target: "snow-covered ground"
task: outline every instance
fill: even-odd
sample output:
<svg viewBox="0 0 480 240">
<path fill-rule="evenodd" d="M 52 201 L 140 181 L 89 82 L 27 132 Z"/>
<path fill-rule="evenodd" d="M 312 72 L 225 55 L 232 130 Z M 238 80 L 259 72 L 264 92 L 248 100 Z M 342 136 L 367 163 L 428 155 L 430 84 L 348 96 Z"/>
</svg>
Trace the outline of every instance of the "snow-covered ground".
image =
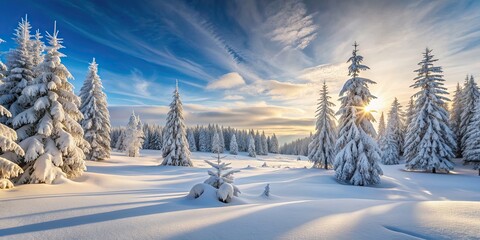
<svg viewBox="0 0 480 240">
<path fill-rule="evenodd" d="M 207 165 L 203 159 L 213 160 L 211 153 L 193 153 L 195 168 L 158 166 L 161 152 L 144 150 L 138 158 L 127 158 L 120 153 L 113 153 L 112 159 L 104 162 L 88 162 L 88 172 L 74 181 L 66 180 L 61 184 L 47 185 L 22 185 L 10 190 L 0 191 L 0 238 L 7 239 L 239 239 L 473 239 L 480 239 L 480 178 L 476 172 L 457 163 L 456 170 L 450 174 L 432 174 L 402 171 L 403 165 L 383 166 L 384 174 L 381 184 L 373 187 L 359 187 L 339 184 L 334 179 L 333 172 L 309 168 L 311 164 L 304 159 L 298 162 L 296 156 L 273 155 L 248 158 L 244 152 L 237 156 L 228 155 L 223 161 L 232 162 L 233 167 L 242 171 L 234 176 L 242 194 L 231 203 L 227 204 L 202 198 L 194 200 L 184 198 L 192 186 L 207 179 Z M 268 182 L 272 197 L 266 198 L 260 196 Z M 266 161 L 269 167 L 259 167 Z"/>
</svg>

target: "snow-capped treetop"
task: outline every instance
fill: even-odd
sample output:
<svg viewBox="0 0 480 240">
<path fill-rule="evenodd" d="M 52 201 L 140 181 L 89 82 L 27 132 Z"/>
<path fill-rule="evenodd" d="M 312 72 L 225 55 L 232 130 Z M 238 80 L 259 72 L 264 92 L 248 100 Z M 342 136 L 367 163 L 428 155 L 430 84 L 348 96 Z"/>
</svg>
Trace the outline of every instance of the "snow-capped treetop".
<svg viewBox="0 0 480 240">
<path fill-rule="evenodd" d="M 435 60 L 431 50 L 427 48 L 423 54 L 423 59 L 417 64 L 421 67 L 415 71 L 418 75 L 414 79 L 414 83 L 412 87 L 420 90 L 413 95 L 416 98 L 414 115 L 408 129 L 405 145 L 406 165 L 407 169 L 415 169 L 432 171 L 441 170 L 448 171 L 453 169 L 453 165 L 449 160 L 454 156 L 453 151 L 455 144 L 453 133 L 448 124 L 448 113 L 445 108 L 445 102 L 450 100 L 444 96 L 448 94 L 444 86 L 444 81 L 441 68 L 433 65 L 438 59 Z"/>
<path fill-rule="evenodd" d="M 45 45 L 41 39 L 44 37 L 42 35 L 41 37 L 40 31 L 37 29 L 33 40 L 31 40 L 29 50 L 32 57 L 32 60 L 33 66 L 37 66 L 42 62 L 44 58 L 43 53 L 45 49 Z"/>
<path fill-rule="evenodd" d="M 456 143 L 455 154 L 457 157 L 461 157 L 461 144 L 462 134 L 460 131 L 461 120 L 461 116 L 463 109 L 462 100 L 463 96 L 463 92 L 461 87 L 459 83 L 457 83 L 457 86 L 453 97 L 450 118 L 449 122 L 456 139 Z"/>
<path fill-rule="evenodd" d="M 371 94 L 367 84 L 375 84 L 377 83 L 369 79 L 359 77 L 359 72 L 370 69 L 367 65 L 362 65 L 363 57 L 357 54 L 358 52 L 358 45 L 355 41 L 352 56 L 348 61 L 351 64 L 348 68 L 350 77 L 344 85 L 339 94 L 340 95 L 341 107 L 337 114 L 342 115 L 352 107 L 356 108 L 356 111 L 362 112 L 361 116 L 357 119 L 360 127 L 368 134 L 373 137 L 376 137 L 376 132 L 372 124 L 375 120 L 371 112 L 365 110 L 365 107 L 368 106 L 371 100 L 377 98 Z"/>
<path fill-rule="evenodd" d="M 32 62 L 32 58 L 29 51 L 30 47 L 30 41 L 31 37 L 30 32 L 31 26 L 27 19 L 22 19 L 14 33 L 14 40 L 17 46 L 8 53 L 7 58 L 7 63 L 8 69 L 6 76 L 3 80 L 4 84 L 0 85 L 0 104 L 9 110 L 14 117 L 28 107 L 29 102 L 19 103 L 18 99 L 22 93 L 23 89 L 31 82 L 34 76 L 33 71 L 34 67 Z M 5 121 L 10 125 L 11 125 L 10 121 Z"/>
</svg>

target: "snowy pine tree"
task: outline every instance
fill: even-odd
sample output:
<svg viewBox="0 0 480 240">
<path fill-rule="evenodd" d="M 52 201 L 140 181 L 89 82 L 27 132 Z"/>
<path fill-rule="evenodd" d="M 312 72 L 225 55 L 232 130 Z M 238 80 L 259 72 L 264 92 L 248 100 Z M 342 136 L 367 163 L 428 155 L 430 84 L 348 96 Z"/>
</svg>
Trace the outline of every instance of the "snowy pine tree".
<svg viewBox="0 0 480 240">
<path fill-rule="evenodd" d="M 44 60 L 44 56 L 43 53 L 45 49 L 45 45 L 41 39 L 43 38 L 41 35 L 39 30 L 37 30 L 34 37 L 35 38 L 30 41 L 29 50 L 30 54 L 32 58 L 32 63 L 34 67 L 38 66 Z"/>
<path fill-rule="evenodd" d="M 465 140 L 465 147 L 463 153 L 464 160 L 465 164 L 473 164 L 475 169 L 479 169 L 479 176 L 480 174 L 480 98 L 475 105 L 474 114 L 471 119 L 464 136 Z"/>
<path fill-rule="evenodd" d="M 0 154 L 0 173 L 0 189 L 6 189 L 13 188 L 13 183 L 9 179 L 17 176 L 23 173 L 23 170 L 17 164 L 10 160 L 12 154 L 20 156 L 24 156 L 24 152 L 22 148 L 15 142 L 17 140 L 17 136 L 16 132 L 12 129 L 0 123 Z M 2 106 L 0 106 L 0 116 L 11 117 L 11 113 Z"/>
<path fill-rule="evenodd" d="M 235 155 L 239 154 L 238 153 L 238 146 L 236 138 L 236 136 L 237 135 L 233 134 L 230 141 L 230 154 Z"/>
<path fill-rule="evenodd" d="M 273 153 L 279 153 L 279 145 L 278 140 L 275 134 L 274 133 L 271 139 L 270 152 Z"/>
<path fill-rule="evenodd" d="M 462 100 L 463 94 L 462 89 L 459 83 L 457 83 L 457 85 L 452 102 L 452 106 L 450 114 L 450 118 L 449 122 L 456 139 L 455 152 L 455 156 L 457 157 L 461 157 L 462 155 L 461 148 L 461 144 L 462 134 L 460 130 L 461 120 L 461 114 L 463 110 Z"/>
<path fill-rule="evenodd" d="M 20 102 L 19 99 L 22 94 L 23 89 L 28 86 L 32 82 L 34 75 L 34 70 L 33 61 L 29 51 L 30 49 L 30 42 L 31 38 L 30 31 L 31 27 L 29 22 L 26 19 L 22 19 L 15 31 L 14 38 L 16 44 L 16 48 L 10 51 L 7 56 L 7 62 L 8 70 L 2 84 L 0 86 L 0 105 L 4 106 L 12 115 L 14 117 L 26 109 L 31 106 L 31 101 L 26 101 Z M 13 118 L 9 118 L 9 120 L 2 120 L 3 123 L 7 123 L 8 127 L 12 127 L 11 121 L 13 121 Z M 19 134 L 19 138 L 22 139 L 26 137 L 23 133 L 17 132 Z"/>
<path fill-rule="evenodd" d="M 199 132 L 199 150 L 202 152 L 207 152 L 208 150 L 208 142 L 207 144 L 208 138 L 208 134 L 205 128 L 203 127 L 202 127 Z"/>
<path fill-rule="evenodd" d="M 466 136 L 467 129 L 470 124 L 472 118 L 475 113 L 476 104 L 478 104 L 480 97 L 480 91 L 472 75 L 466 83 L 462 91 L 462 98 L 461 102 L 462 110 L 460 120 L 461 118 L 460 127 L 459 125 L 460 131 L 460 141 L 461 145 L 462 157 L 465 148 Z"/>
<path fill-rule="evenodd" d="M 195 139 L 194 135 L 193 130 L 189 129 L 187 131 L 187 138 L 189 146 L 189 148 L 190 152 L 194 152 L 197 151 L 196 142 L 195 144 Z"/>
<path fill-rule="evenodd" d="M 403 125 L 400 113 L 401 111 L 401 106 L 396 97 L 388 114 L 388 120 L 385 134 L 383 138 L 383 143 L 381 147 L 382 153 L 382 163 L 386 165 L 391 165 L 398 164 L 400 159 L 400 153 L 402 148 L 403 140 Z"/>
<path fill-rule="evenodd" d="M 139 122 L 139 118 L 136 116 L 134 112 L 131 113 L 127 127 L 125 131 L 125 135 L 123 140 L 123 144 L 128 157 L 138 157 L 139 155 L 140 150 L 143 144 L 143 132 L 139 126 L 141 123 Z"/>
<path fill-rule="evenodd" d="M 266 137 L 264 132 L 262 132 L 261 139 L 262 151 L 262 155 L 268 155 L 268 146 Z"/>
<path fill-rule="evenodd" d="M 334 166 L 336 179 L 355 185 L 365 185 L 376 184 L 380 182 L 380 177 L 383 173 L 378 163 L 380 159 L 381 152 L 374 138 L 376 134 L 371 122 L 374 121 L 372 114 L 364 109 L 374 97 L 370 92 L 367 84 L 376 84 L 371 80 L 359 77 L 359 72 L 369 69 L 367 66 L 361 64 L 363 60 L 362 56 L 358 55 L 357 43 L 355 43 L 352 57 L 347 61 L 351 63 L 349 67 L 349 78 L 340 92 L 341 107 L 338 114 L 340 114 L 338 138 L 336 142 L 337 153 L 335 159 Z"/>
<path fill-rule="evenodd" d="M 94 58 L 89 67 L 89 71 L 80 92 L 81 104 L 80 109 L 84 117 L 81 122 L 81 124 L 84 130 L 84 137 L 86 141 L 90 143 L 90 148 L 85 150 L 87 159 L 97 161 L 109 158 L 111 149 L 110 146 L 110 117 L 107 105 L 106 96 L 103 92 L 103 88 L 101 80 L 97 73 L 98 71 L 98 66 Z"/>
<path fill-rule="evenodd" d="M 221 149 L 222 149 L 220 141 L 220 139 L 219 135 L 217 131 L 216 130 L 212 139 L 212 152 L 215 153 L 221 153 Z"/>
<path fill-rule="evenodd" d="M 328 94 L 328 89 L 325 81 L 321 90 L 316 113 L 317 120 L 316 121 L 316 131 L 308 148 L 309 152 L 308 155 L 309 160 L 313 162 L 313 168 L 322 168 L 322 164 L 325 169 L 332 168 L 335 155 L 336 127 L 335 120 L 335 114 L 332 108 L 336 105 L 330 101 L 330 97 Z"/>
<path fill-rule="evenodd" d="M 20 182 L 37 183 L 50 183 L 58 177 L 65 174 L 70 178 L 80 176 L 86 169 L 84 161 L 85 157 L 83 149 L 89 145 L 83 138 L 83 130 L 78 122 L 83 118 L 79 108 L 80 100 L 73 92 L 73 87 L 67 79 L 73 78 L 69 71 L 61 62 L 61 58 L 65 56 L 58 51 L 63 48 L 62 39 L 58 37 L 58 32 L 55 25 L 53 35 L 47 34 L 49 42 L 45 59 L 38 67 L 40 75 L 34 79 L 30 85 L 24 88 L 18 102 L 30 102 L 34 105 L 17 115 L 13 120 L 14 127 L 25 126 L 30 126 L 31 135 L 21 141 L 20 146 L 25 150 L 24 166 L 25 171 Z"/>
<path fill-rule="evenodd" d="M 455 140 L 452 132 L 448 124 L 448 114 L 444 106 L 449 99 L 445 97 L 448 93 L 443 85 L 444 80 L 441 67 L 434 66 L 435 59 L 432 54 L 432 50 L 427 48 L 423 54 L 423 60 L 417 64 L 421 67 L 414 71 L 419 75 L 414 79 L 415 83 L 411 86 L 420 90 L 413 96 L 416 98 L 415 107 L 415 111 L 406 136 L 405 145 L 406 168 L 410 170 L 420 170 L 431 171 L 434 173 L 438 170 L 442 170 L 447 172 L 453 168 L 453 163 L 449 160 L 454 156 L 452 148 L 455 146 Z"/>
<path fill-rule="evenodd" d="M 252 134 L 250 134 L 248 141 L 248 156 L 252 157 L 256 157 L 255 142 L 254 138 Z"/>
<path fill-rule="evenodd" d="M 184 123 L 183 110 L 182 104 L 179 93 L 178 88 L 178 81 L 177 81 L 175 90 L 174 90 L 172 103 L 170 105 L 170 110 L 167 116 L 166 125 L 164 129 L 163 140 L 163 147 L 162 151 L 163 161 L 161 165 L 184 166 L 194 166 L 190 158 L 190 152 L 188 148 L 188 142 L 186 138 L 186 127 Z"/>
<path fill-rule="evenodd" d="M 230 163 L 226 163 L 221 161 L 222 157 L 220 156 L 220 152 L 219 145 L 217 145 L 217 162 L 215 163 L 205 159 L 205 162 L 214 168 L 214 171 L 209 170 L 208 173 L 210 176 L 204 183 L 212 186 L 217 189 L 221 189 L 223 184 L 230 184 L 233 188 L 233 195 L 237 197 L 239 193 L 241 193 L 239 189 L 233 184 L 234 180 L 233 174 L 241 171 L 237 170 L 231 170 Z M 224 202 L 230 202 L 229 200 Z"/>
<path fill-rule="evenodd" d="M 384 113 L 382 112 L 379 120 L 378 129 L 377 140 L 379 143 L 380 146 L 381 144 L 382 139 L 385 134 L 386 130 L 386 126 L 384 117 Z"/>
</svg>

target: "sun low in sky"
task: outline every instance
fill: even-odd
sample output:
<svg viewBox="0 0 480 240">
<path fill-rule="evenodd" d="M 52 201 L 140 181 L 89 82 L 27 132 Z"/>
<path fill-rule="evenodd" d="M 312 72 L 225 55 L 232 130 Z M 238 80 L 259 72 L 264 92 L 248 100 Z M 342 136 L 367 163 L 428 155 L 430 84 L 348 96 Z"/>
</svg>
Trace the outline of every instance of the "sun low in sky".
<svg viewBox="0 0 480 240">
<path fill-rule="evenodd" d="M 338 99 L 339 89 L 348 78 L 346 62 L 351 53 L 351 44 L 357 40 L 365 64 L 371 68 L 362 75 L 378 83 L 370 86 L 372 94 L 379 97 L 366 107 L 377 119 L 381 111 L 386 112 L 396 96 L 404 107 L 414 92 L 410 87 L 422 52 L 427 46 L 433 49 L 439 65 L 443 67 L 447 86 L 452 93 L 456 82 L 462 82 L 467 73 L 478 77 L 480 46 L 480 1 L 352 1 L 319 1 L 285 0 L 263 1 L 243 0 L 221 1 L 58 1 L 33 1 L 0 1 L 0 9 L 10 9 L 3 12 L 0 21 L 0 38 L 8 41 L 0 46 L 0 51 L 4 52 L 13 47 L 12 34 L 20 19 L 27 14 L 34 31 L 38 28 L 42 34 L 56 21 L 65 46 L 65 64 L 76 78 L 73 82 L 77 92 L 86 76 L 89 61 L 94 57 L 99 65 L 99 74 L 103 79 L 114 126 L 125 125 L 132 108 L 146 121 L 163 125 L 171 93 L 177 78 L 185 105 L 187 125 L 215 123 L 238 128 L 264 129 L 269 134 L 275 132 L 284 141 L 307 135 L 314 130 L 315 107 L 321 83 L 326 80 L 333 99 Z"/>
</svg>

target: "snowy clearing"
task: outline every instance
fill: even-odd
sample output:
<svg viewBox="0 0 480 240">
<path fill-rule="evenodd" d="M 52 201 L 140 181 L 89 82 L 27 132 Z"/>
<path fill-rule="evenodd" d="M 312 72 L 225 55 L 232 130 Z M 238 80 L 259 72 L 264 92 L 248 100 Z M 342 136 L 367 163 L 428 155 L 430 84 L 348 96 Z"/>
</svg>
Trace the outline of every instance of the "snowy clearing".
<svg viewBox="0 0 480 240">
<path fill-rule="evenodd" d="M 46 185 L 28 184 L 0 192 L 1 213 L 0 218 L 0 238 L 7 239 L 326 239 L 478 239 L 480 235 L 480 179 L 477 175 L 477 171 L 466 168 L 457 162 L 452 174 L 434 174 L 403 171 L 404 165 L 381 166 L 384 171 L 380 184 L 373 187 L 362 187 L 337 184 L 332 170 L 310 169 L 311 164 L 303 156 L 301 161 L 297 161 L 297 156 L 277 155 L 273 154 L 250 159 L 244 151 L 238 156 L 229 155 L 222 161 L 231 162 L 233 167 L 242 171 L 235 174 L 235 183 L 243 193 L 231 203 L 225 204 L 215 200 L 214 192 L 208 192 L 195 200 L 185 198 L 192 187 L 208 178 L 207 171 L 210 167 L 203 160 L 213 160 L 213 154 L 194 152 L 191 157 L 196 168 L 159 166 L 160 151 L 143 150 L 140 157 L 133 158 L 125 157 L 122 153 L 112 152 L 112 159 L 102 162 L 87 162 L 88 170 L 84 175 L 74 181 L 66 180 L 61 184 Z M 270 183 L 270 198 L 261 196 L 267 183 Z M 261 167 L 265 161 L 269 167 Z"/>
</svg>

